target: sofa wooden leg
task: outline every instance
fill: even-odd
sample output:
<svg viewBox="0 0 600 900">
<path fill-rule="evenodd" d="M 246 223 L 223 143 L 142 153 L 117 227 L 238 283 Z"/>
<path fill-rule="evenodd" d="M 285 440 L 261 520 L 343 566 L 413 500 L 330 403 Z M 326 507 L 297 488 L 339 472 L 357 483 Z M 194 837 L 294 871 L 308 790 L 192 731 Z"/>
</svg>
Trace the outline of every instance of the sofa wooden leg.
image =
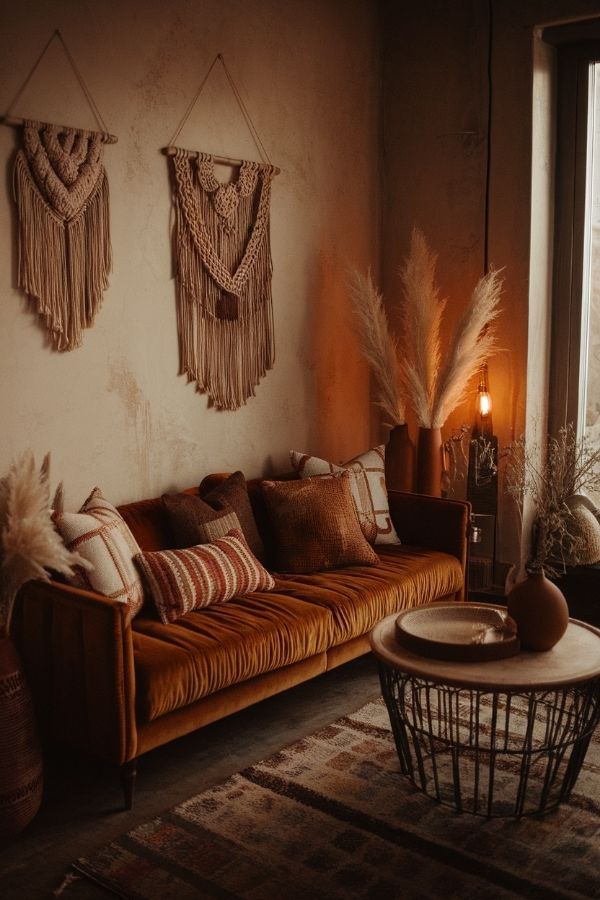
<svg viewBox="0 0 600 900">
<path fill-rule="evenodd" d="M 124 800 L 125 810 L 131 810 L 133 803 L 133 798 L 137 768 L 137 759 L 133 759 L 122 765 L 120 770 L 122 787 Z"/>
</svg>

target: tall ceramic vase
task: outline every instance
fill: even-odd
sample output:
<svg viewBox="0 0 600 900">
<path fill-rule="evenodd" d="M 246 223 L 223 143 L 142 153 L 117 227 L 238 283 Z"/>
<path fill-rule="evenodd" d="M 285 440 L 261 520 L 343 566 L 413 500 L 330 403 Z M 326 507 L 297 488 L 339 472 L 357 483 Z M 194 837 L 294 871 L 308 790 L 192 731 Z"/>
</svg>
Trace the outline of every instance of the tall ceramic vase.
<svg viewBox="0 0 600 900">
<path fill-rule="evenodd" d="M 26 827 L 38 811 L 42 796 L 42 758 L 37 736 L 32 699 L 26 684 L 16 648 L 4 629 L 0 627 L 0 837 L 8 837 L 16 835 Z"/>
<path fill-rule="evenodd" d="M 517 583 L 509 592 L 507 600 L 507 611 L 517 624 L 517 632 L 523 649 L 538 651 L 549 651 L 562 637 L 568 626 L 569 612 L 566 600 L 559 588 L 540 571 L 528 575 L 526 579 Z"/>
<path fill-rule="evenodd" d="M 418 435 L 417 454 L 416 492 L 441 497 L 441 492 L 443 465 L 443 449 L 441 429 L 420 427 Z"/>
<path fill-rule="evenodd" d="M 388 489 L 410 492 L 414 490 L 415 448 L 408 431 L 408 425 L 404 423 L 391 429 L 385 451 L 385 471 L 386 485 Z"/>
</svg>

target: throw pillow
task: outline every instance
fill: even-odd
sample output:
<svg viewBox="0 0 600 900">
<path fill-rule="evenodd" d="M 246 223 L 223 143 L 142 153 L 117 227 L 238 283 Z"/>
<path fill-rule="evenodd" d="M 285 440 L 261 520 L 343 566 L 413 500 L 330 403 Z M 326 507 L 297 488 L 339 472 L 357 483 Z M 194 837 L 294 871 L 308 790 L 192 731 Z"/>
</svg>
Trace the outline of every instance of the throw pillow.
<svg viewBox="0 0 600 900">
<path fill-rule="evenodd" d="M 593 565 L 600 562 L 600 524 L 591 510 L 582 503 L 576 502 L 570 505 L 572 518 L 569 523 L 569 529 L 573 536 L 578 539 L 577 553 L 571 558 L 565 559 L 566 565 Z"/>
<path fill-rule="evenodd" d="M 228 508 L 217 510 L 196 495 L 181 493 L 175 494 L 163 494 L 161 499 L 177 548 L 184 548 L 207 542 L 210 538 L 205 539 L 200 536 L 200 530 L 210 522 L 222 519 L 224 515 L 231 514 L 232 510 Z M 227 533 L 231 526 L 215 536 L 220 537 Z M 241 527 L 238 519 L 236 527 Z"/>
<path fill-rule="evenodd" d="M 241 471 L 237 471 L 202 497 L 205 503 L 215 510 L 222 511 L 234 511 L 238 517 L 242 532 L 253 554 L 260 560 L 265 560 L 265 551 L 263 542 L 258 530 L 249 497 L 245 477 Z"/>
<path fill-rule="evenodd" d="M 198 525 L 197 529 L 198 543 L 204 544 L 211 543 L 220 538 L 224 537 L 233 530 L 242 531 L 238 516 L 233 512 L 225 512 L 212 519 Z"/>
<path fill-rule="evenodd" d="M 70 583 L 100 593 L 129 606 L 133 618 L 143 605 L 144 597 L 141 579 L 132 558 L 140 552 L 140 548 L 127 525 L 115 507 L 103 497 L 100 489 L 96 486 L 78 513 L 58 512 L 53 517 L 55 526 L 69 550 L 75 550 L 91 563 L 93 568 L 89 571 L 78 568 Z"/>
<path fill-rule="evenodd" d="M 259 590 L 270 591 L 275 585 L 273 578 L 252 554 L 241 532 L 233 528 L 226 536 L 211 543 L 178 550 L 152 551 L 138 554 L 135 559 L 156 605 L 161 620 L 166 624 L 193 610 L 224 602 L 239 594 L 246 594 Z"/>
<path fill-rule="evenodd" d="M 379 544 L 399 544 L 400 540 L 391 519 L 385 480 L 385 445 L 381 445 L 341 465 L 330 463 L 317 457 L 293 451 L 290 453 L 292 468 L 303 478 L 336 475 L 348 470 L 352 474 L 351 489 L 359 520 L 363 533 L 370 543 Z"/>
<path fill-rule="evenodd" d="M 350 472 L 337 477 L 305 479 L 279 482 L 266 480 L 262 482 L 263 495 L 273 528 L 277 552 L 277 566 L 283 572 L 303 573 L 353 565 L 377 565 L 378 558 L 361 531 L 352 497 L 350 485 Z"/>
</svg>

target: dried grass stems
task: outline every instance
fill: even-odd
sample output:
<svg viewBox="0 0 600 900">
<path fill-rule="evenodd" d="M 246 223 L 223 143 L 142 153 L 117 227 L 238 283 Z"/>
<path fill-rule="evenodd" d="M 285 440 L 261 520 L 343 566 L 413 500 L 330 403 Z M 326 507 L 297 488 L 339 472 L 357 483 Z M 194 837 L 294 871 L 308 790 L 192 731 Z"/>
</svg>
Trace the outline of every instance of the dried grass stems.
<svg viewBox="0 0 600 900">
<path fill-rule="evenodd" d="M 548 436 L 544 447 L 534 446 L 528 447 L 523 436 L 506 449 L 505 487 L 522 515 L 524 497 L 529 497 L 535 510 L 530 556 L 524 565 L 528 573 L 544 571 L 550 578 L 564 573 L 566 560 L 578 559 L 583 549 L 583 538 L 578 530 L 568 501 L 573 495 L 600 490 L 600 449 L 593 450 L 585 438 L 579 439 L 571 423 L 560 430 L 557 437 Z"/>
<path fill-rule="evenodd" d="M 54 528 L 52 521 L 52 505 L 56 508 L 62 506 L 62 486 L 58 489 L 51 505 L 49 476 L 50 458 L 47 454 L 41 466 L 37 471 L 33 454 L 27 451 L 11 466 L 8 473 L 0 482 L 0 620 L 9 628 L 15 599 L 20 587 L 31 579 L 48 580 L 50 570 L 72 577 L 74 565 L 90 566 L 79 555 L 68 550 Z"/>
<path fill-rule="evenodd" d="M 435 280 L 436 256 L 429 248 L 423 234 L 417 229 L 413 229 L 410 252 L 400 272 L 404 291 L 402 357 L 400 364 L 400 375 L 412 404 L 420 426 L 428 428 L 441 428 L 454 408 L 465 400 L 469 381 L 497 348 L 494 324 L 499 312 L 502 283 L 500 272 L 494 269 L 479 280 L 461 317 L 450 343 L 445 363 L 441 364 L 441 324 L 446 301 L 441 299 Z"/>
<path fill-rule="evenodd" d="M 398 360 L 399 353 L 396 339 L 391 334 L 382 296 L 375 288 L 369 271 L 366 276 L 355 270 L 351 270 L 348 275 L 349 293 L 354 313 L 354 326 L 361 345 L 364 356 L 371 369 L 375 384 L 376 403 L 381 407 L 388 421 L 384 423 L 392 427 L 405 423 L 405 402 L 402 394 Z"/>
</svg>

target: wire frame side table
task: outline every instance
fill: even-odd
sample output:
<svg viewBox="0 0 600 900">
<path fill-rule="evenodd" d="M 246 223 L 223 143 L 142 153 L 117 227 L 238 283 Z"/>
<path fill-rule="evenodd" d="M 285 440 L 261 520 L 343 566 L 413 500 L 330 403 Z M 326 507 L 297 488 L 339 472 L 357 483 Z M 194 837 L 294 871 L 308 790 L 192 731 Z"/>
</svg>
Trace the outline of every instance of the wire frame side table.
<svg viewBox="0 0 600 900">
<path fill-rule="evenodd" d="M 594 730 L 600 720 L 600 631 L 571 620 L 566 637 L 550 653 L 522 653 L 509 659 L 483 663 L 450 663 L 418 656 L 400 646 L 395 640 L 395 616 L 390 616 L 374 628 L 370 641 L 378 660 L 382 690 L 389 715 L 402 773 L 421 791 L 438 802 L 461 812 L 488 817 L 520 817 L 549 811 L 568 799 L 580 771 Z"/>
</svg>

